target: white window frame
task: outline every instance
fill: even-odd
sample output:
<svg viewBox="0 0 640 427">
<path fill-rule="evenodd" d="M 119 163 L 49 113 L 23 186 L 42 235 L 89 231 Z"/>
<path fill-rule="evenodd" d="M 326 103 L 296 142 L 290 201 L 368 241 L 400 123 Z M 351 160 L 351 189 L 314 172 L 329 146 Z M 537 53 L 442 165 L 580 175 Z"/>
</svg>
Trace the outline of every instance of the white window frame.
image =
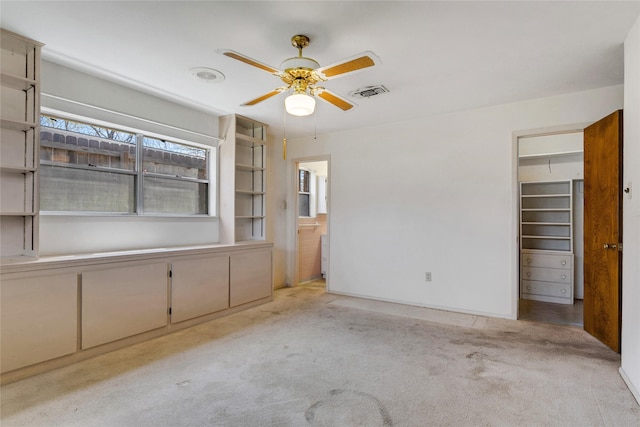
<svg viewBox="0 0 640 427">
<path fill-rule="evenodd" d="M 97 216 L 101 217 L 118 216 L 196 218 L 217 218 L 218 214 L 217 210 L 219 162 L 218 147 L 208 145 L 154 132 L 84 116 L 65 112 L 49 108 L 42 107 L 39 115 L 41 115 L 93 125 L 131 133 L 136 135 L 136 167 L 134 171 L 87 167 L 88 170 L 101 170 L 113 173 L 120 173 L 128 175 L 134 175 L 135 195 L 135 211 L 119 213 L 115 212 L 71 211 L 40 211 L 41 215 L 64 216 Z M 201 214 L 167 213 L 144 212 L 144 192 L 143 155 L 144 148 L 143 143 L 143 137 L 149 137 L 155 139 L 164 140 L 205 150 L 207 159 L 207 180 L 197 180 L 185 178 L 180 180 L 186 182 L 207 182 L 207 213 Z M 166 179 L 179 179 L 161 174 L 153 174 L 149 176 Z M 47 165 L 67 167 L 64 165 L 46 162 Z M 81 167 L 72 167 L 76 169 L 84 169 Z"/>
</svg>

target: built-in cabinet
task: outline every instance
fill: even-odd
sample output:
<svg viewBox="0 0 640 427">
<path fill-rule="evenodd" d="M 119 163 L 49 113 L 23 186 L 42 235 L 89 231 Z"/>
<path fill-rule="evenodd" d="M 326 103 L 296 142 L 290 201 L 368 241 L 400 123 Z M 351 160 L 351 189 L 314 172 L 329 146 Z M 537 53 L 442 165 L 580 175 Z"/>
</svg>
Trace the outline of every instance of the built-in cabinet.
<svg viewBox="0 0 640 427">
<path fill-rule="evenodd" d="M 573 282 L 574 278 L 573 263 L 573 184 L 571 180 L 554 181 L 520 182 L 520 202 L 521 298 L 527 299 L 568 304 L 573 304 Z"/>
<path fill-rule="evenodd" d="M 241 245 L 225 245 L 168 251 L 137 252 L 89 258 L 76 257 L 42 258 L 37 261 L 3 265 L 0 277 L 1 309 L 1 362 L 2 381 L 13 380 L 165 334 L 269 301 L 272 297 L 272 243 L 256 243 Z"/>
<path fill-rule="evenodd" d="M 172 323 L 177 323 L 223 310 L 229 307 L 230 275 L 229 254 L 174 260 L 171 264 L 171 310 L 170 317 Z M 262 274 L 271 270 L 267 267 L 263 267 Z M 255 299 L 260 298 L 255 295 Z"/>
<path fill-rule="evenodd" d="M 42 44 L 0 28 L 0 81 L 1 85 L 0 108 L 0 234 L 2 235 L 0 251 L 3 259 L 21 257 L 38 257 L 38 180 L 39 146 L 40 78 L 40 51 Z"/>
<path fill-rule="evenodd" d="M 1 332 L 1 340 L 0 347 L 1 355 L 0 365 L 2 373 L 74 353 L 77 349 L 78 333 L 78 275 L 72 271 L 62 272 L 55 270 L 45 270 L 23 275 L 2 275 L 0 284 L 1 304 L 0 318 Z"/>
<path fill-rule="evenodd" d="M 220 118 L 220 127 L 224 140 L 220 147 L 220 176 L 225 180 L 233 179 L 233 183 L 224 183 L 220 187 L 220 194 L 221 242 L 226 243 L 241 242 L 255 240 L 264 240 L 266 228 L 265 204 L 266 192 L 266 135 L 267 125 L 238 115 L 229 115 Z"/>
<path fill-rule="evenodd" d="M 159 328 L 167 325 L 167 263 L 160 261 L 152 263 L 147 262 L 131 265 L 115 264 L 103 269 L 82 272 L 81 316 L 82 350 Z"/>
</svg>

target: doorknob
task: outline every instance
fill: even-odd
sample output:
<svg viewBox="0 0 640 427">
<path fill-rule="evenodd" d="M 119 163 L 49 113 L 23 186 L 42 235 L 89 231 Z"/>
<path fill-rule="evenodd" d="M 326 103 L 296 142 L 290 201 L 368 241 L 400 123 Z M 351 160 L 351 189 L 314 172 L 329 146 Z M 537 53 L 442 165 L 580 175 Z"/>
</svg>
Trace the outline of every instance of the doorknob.
<svg viewBox="0 0 640 427">
<path fill-rule="evenodd" d="M 617 245 L 615 244 L 604 244 L 604 249 L 616 249 L 617 247 Z"/>
</svg>

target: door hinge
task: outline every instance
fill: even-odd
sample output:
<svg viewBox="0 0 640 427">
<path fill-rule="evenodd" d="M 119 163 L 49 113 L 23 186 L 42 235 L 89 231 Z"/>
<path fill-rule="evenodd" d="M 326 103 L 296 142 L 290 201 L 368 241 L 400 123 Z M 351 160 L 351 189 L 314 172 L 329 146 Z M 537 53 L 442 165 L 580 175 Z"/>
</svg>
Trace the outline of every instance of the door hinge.
<svg viewBox="0 0 640 427">
<path fill-rule="evenodd" d="M 173 314 L 172 313 L 172 307 L 169 307 L 168 312 L 169 315 Z"/>
<path fill-rule="evenodd" d="M 621 252 L 623 251 L 623 245 L 624 244 L 620 243 L 618 245 L 618 251 Z"/>
<path fill-rule="evenodd" d="M 169 270 L 168 273 L 168 277 L 171 278 L 172 278 L 172 270 Z"/>
</svg>

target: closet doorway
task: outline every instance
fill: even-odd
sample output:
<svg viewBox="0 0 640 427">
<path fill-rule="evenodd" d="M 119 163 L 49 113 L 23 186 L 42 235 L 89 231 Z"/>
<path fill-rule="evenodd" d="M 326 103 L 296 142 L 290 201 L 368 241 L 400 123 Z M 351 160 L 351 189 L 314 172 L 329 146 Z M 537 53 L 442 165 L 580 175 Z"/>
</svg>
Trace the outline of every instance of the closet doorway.
<svg viewBox="0 0 640 427">
<path fill-rule="evenodd" d="M 295 192 L 296 208 L 296 263 L 295 285 L 310 285 L 317 286 L 324 285 L 327 290 L 326 282 L 329 268 L 328 261 L 329 239 L 328 235 L 329 225 L 329 200 L 328 196 L 329 180 L 329 161 L 324 159 L 308 159 L 296 162 Z"/>
<path fill-rule="evenodd" d="M 618 110 L 587 127 L 583 131 L 518 138 L 518 177 L 520 189 L 520 303 L 524 300 L 561 305 L 575 305 L 581 294 L 583 298 L 583 326 L 586 331 L 616 352 L 620 352 L 622 289 L 622 199 L 623 195 L 622 174 L 622 110 Z M 582 174 L 578 167 L 582 156 Z M 520 310 L 522 319 L 525 312 Z M 578 148 L 582 142 L 583 150 Z"/>
<path fill-rule="evenodd" d="M 583 241 L 584 227 L 584 159 L 582 130 L 546 134 L 522 136 L 518 138 L 518 171 L 520 235 L 519 319 L 583 327 L 584 272 L 584 248 Z"/>
</svg>

